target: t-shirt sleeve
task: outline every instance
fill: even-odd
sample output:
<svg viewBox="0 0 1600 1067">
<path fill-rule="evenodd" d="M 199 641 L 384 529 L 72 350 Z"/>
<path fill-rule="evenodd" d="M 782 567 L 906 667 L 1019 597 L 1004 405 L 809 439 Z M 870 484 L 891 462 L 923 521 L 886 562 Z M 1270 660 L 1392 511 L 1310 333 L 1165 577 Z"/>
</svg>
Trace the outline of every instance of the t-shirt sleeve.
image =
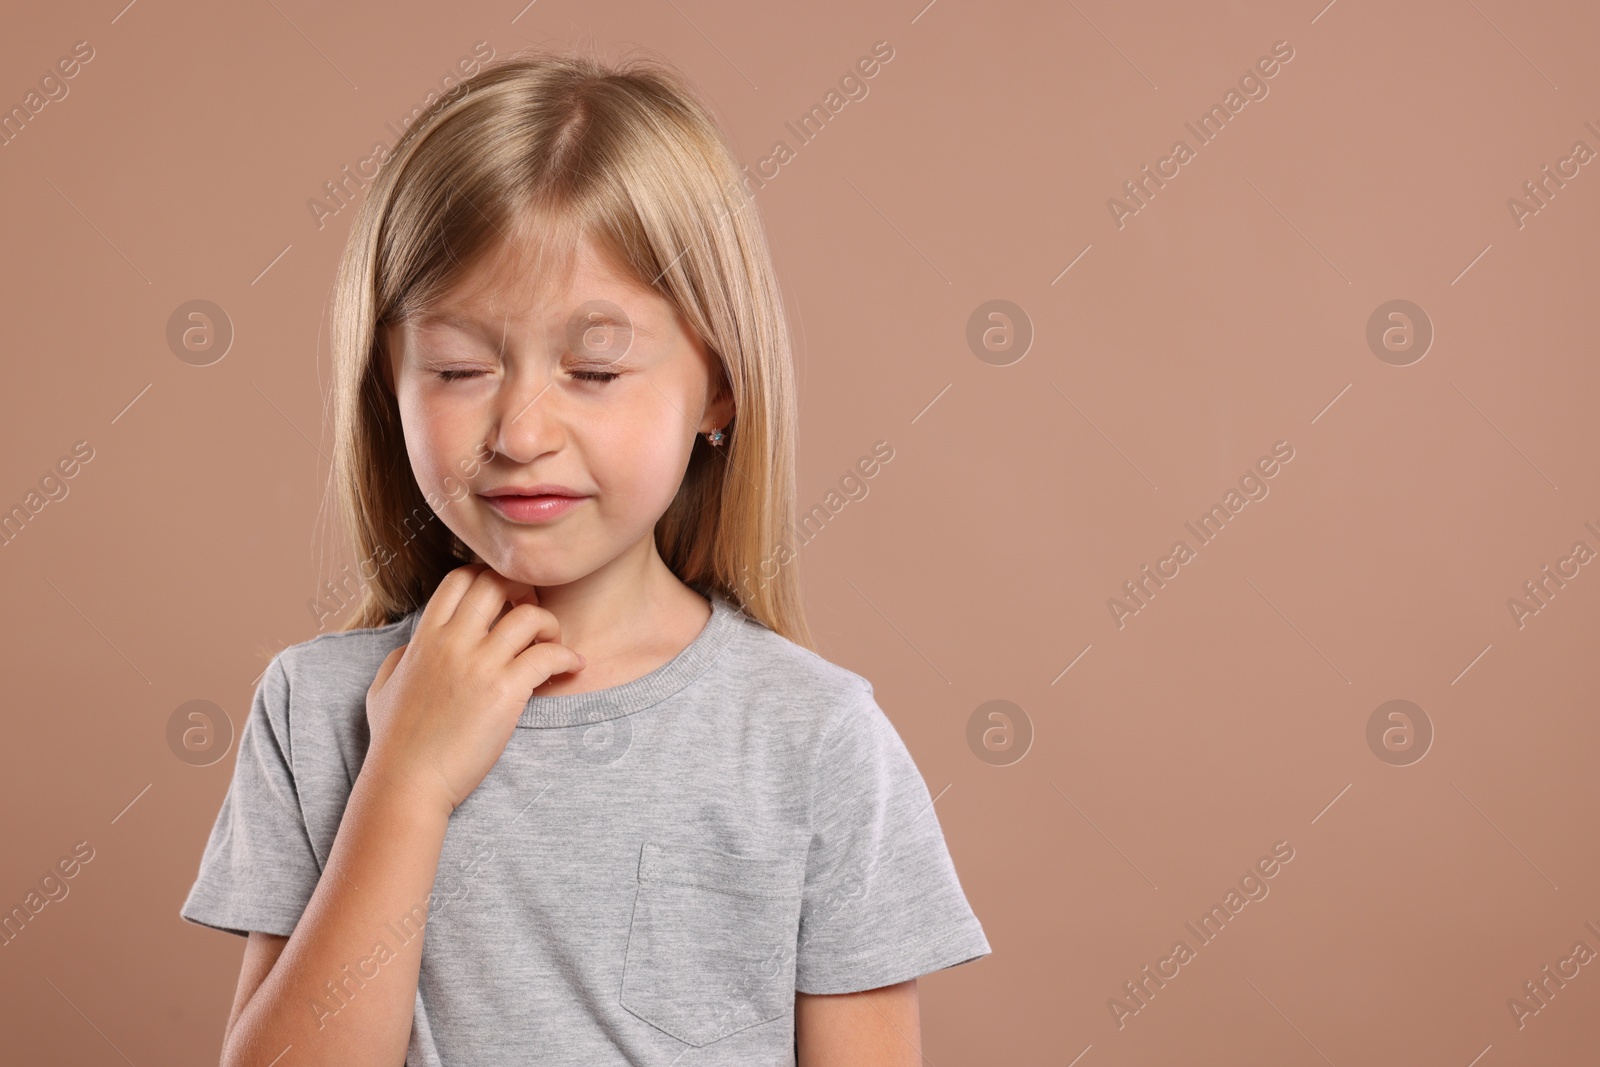
<svg viewBox="0 0 1600 1067">
<path fill-rule="evenodd" d="M 821 994 L 853 992 L 897 983 L 990 954 L 991 949 L 958 881 L 926 784 L 893 724 L 876 703 L 869 683 L 828 728 L 819 752 L 813 801 L 813 836 L 807 860 L 796 959 L 795 987 L 798 992 Z"/>
<path fill-rule="evenodd" d="M 318 882 L 320 872 L 300 804 L 290 757 L 289 716 L 290 685 L 284 662 L 285 651 L 277 654 L 264 672 L 239 738 L 233 776 L 203 852 L 197 877 L 179 914 L 184 920 L 241 935 L 255 930 L 288 937 L 293 931 Z"/>
</svg>

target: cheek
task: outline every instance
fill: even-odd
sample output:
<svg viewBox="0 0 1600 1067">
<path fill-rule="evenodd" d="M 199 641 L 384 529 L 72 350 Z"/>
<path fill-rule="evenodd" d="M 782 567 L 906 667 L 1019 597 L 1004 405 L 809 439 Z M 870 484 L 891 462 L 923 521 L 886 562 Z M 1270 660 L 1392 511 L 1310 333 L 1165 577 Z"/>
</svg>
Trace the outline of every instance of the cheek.
<svg viewBox="0 0 1600 1067">
<path fill-rule="evenodd" d="M 402 427 L 413 473 L 420 487 L 425 491 L 443 492 L 445 478 L 455 475 L 456 469 L 451 457 L 470 455 L 472 448 L 472 421 L 461 412 L 452 411 L 448 405 L 422 402 L 414 392 L 409 394 L 403 392 L 399 397 Z"/>
<path fill-rule="evenodd" d="M 590 435 L 595 447 L 588 450 L 589 469 L 603 490 L 609 490 L 614 498 L 638 503 L 640 507 L 662 512 L 675 496 L 693 443 L 687 440 L 689 429 L 682 415 L 651 391 L 653 400 L 608 421 L 602 434 Z"/>
</svg>

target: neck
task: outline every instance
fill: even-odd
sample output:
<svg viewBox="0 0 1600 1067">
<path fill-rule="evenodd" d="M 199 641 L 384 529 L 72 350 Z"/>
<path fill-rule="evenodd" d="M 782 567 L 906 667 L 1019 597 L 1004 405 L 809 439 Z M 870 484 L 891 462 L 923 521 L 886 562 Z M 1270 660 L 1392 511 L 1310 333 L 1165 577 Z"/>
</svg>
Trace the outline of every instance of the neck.
<svg viewBox="0 0 1600 1067">
<path fill-rule="evenodd" d="M 538 604 L 558 618 L 562 643 L 584 655 L 591 662 L 622 659 L 660 640 L 662 636 L 682 631 L 686 623 L 698 628 L 708 614 L 707 600 L 676 577 L 660 558 L 652 536 L 585 577 L 564 584 L 535 587 Z"/>
</svg>

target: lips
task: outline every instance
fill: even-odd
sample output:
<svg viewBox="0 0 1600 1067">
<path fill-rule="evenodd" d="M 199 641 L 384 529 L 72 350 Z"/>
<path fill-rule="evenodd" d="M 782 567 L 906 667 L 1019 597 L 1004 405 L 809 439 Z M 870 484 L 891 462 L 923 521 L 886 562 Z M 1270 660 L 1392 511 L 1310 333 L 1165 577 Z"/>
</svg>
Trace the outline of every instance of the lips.
<svg viewBox="0 0 1600 1067">
<path fill-rule="evenodd" d="M 567 487 L 553 483 L 538 483 L 533 485 L 523 486 L 508 485 L 484 490 L 479 495 L 490 497 L 508 496 L 529 497 L 557 496 L 562 497 L 581 497 L 585 495 Z"/>
<path fill-rule="evenodd" d="M 514 522 L 526 524 L 536 524 L 550 521 L 575 509 L 588 499 L 584 496 L 553 493 L 543 493 L 528 495 L 501 491 L 491 494 L 482 494 L 487 503 L 506 518 Z"/>
</svg>

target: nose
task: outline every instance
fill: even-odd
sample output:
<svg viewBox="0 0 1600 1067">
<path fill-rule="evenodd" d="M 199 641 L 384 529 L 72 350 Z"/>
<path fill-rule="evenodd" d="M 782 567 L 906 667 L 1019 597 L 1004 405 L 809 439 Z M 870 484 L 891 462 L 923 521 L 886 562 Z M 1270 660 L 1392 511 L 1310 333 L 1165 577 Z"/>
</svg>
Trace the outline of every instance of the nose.
<svg viewBox="0 0 1600 1067">
<path fill-rule="evenodd" d="M 524 370 L 510 370 L 493 404 L 493 424 L 489 442 L 494 451 L 515 463 L 526 464 L 545 454 L 557 451 L 565 444 L 567 434 L 561 389 L 555 387 L 551 374 Z"/>
</svg>

